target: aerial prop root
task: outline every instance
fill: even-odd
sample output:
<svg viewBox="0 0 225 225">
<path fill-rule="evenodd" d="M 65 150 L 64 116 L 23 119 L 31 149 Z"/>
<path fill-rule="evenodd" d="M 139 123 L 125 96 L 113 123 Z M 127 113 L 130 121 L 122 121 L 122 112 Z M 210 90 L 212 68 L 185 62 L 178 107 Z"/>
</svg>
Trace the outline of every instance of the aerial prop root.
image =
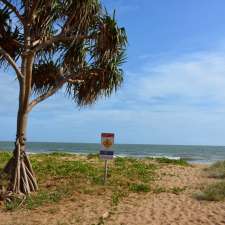
<svg viewBox="0 0 225 225">
<path fill-rule="evenodd" d="M 10 182 L 8 187 L 8 191 L 11 192 L 18 194 L 23 194 L 28 195 L 32 192 L 38 191 L 38 187 L 34 172 L 33 171 L 30 161 L 27 155 L 24 150 L 21 149 L 21 145 L 19 141 L 19 139 L 18 138 L 15 145 L 15 149 L 13 153 L 13 157 L 11 158 L 7 164 L 4 169 L 4 173 L 8 174 L 9 176 Z"/>
</svg>

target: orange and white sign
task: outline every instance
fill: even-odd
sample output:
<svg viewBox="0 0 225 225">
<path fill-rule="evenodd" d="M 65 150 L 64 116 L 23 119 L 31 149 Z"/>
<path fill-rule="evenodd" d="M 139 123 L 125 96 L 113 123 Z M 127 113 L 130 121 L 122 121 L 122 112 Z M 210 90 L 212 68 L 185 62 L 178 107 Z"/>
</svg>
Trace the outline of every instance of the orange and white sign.
<svg viewBox="0 0 225 225">
<path fill-rule="evenodd" d="M 114 150 L 113 152 L 112 148 L 114 144 L 114 136 L 116 136 L 112 133 L 102 133 L 101 136 L 101 143 L 100 158 L 106 160 L 113 159 L 114 154 Z"/>
<path fill-rule="evenodd" d="M 116 136 L 112 133 L 102 133 L 101 136 L 101 150 L 110 150 L 112 147 L 114 143 L 114 136 Z"/>
</svg>

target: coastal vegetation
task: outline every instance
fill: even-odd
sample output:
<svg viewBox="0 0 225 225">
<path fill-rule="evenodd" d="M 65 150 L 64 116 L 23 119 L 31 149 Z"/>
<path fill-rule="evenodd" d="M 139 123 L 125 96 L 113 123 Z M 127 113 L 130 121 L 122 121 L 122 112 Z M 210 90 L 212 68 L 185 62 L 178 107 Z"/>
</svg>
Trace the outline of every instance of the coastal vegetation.
<svg viewBox="0 0 225 225">
<path fill-rule="evenodd" d="M 154 185 L 154 181 L 158 179 L 157 171 L 163 166 L 164 159 L 155 159 L 147 158 L 141 159 L 116 157 L 114 160 L 109 162 L 109 170 L 107 183 L 104 185 L 103 181 L 104 167 L 104 162 L 100 160 L 98 154 L 90 154 L 86 156 L 76 155 L 64 153 L 52 153 L 50 154 L 35 154 L 30 156 L 33 167 L 36 172 L 37 179 L 39 183 L 39 191 L 25 198 L 23 197 L 16 197 L 12 200 L 8 199 L 4 199 L 6 209 L 13 210 L 20 208 L 33 209 L 45 204 L 55 203 L 64 198 L 67 198 L 75 192 L 80 192 L 84 194 L 92 195 L 110 193 L 111 197 L 111 204 L 116 206 L 120 201 L 122 199 L 127 197 L 131 193 L 146 193 L 150 192 L 155 193 L 168 192 L 178 194 L 184 189 L 175 187 L 170 189 L 158 188 Z M 11 153 L 5 152 L 0 152 L 0 169 L 2 169 L 4 165 L 11 156 Z M 174 160 L 167 160 L 166 165 L 188 166 L 188 163 L 177 164 Z M 8 180 L 1 179 L 0 187 L 3 188 L 6 184 Z"/>
<path fill-rule="evenodd" d="M 194 196 L 199 200 L 214 201 L 221 201 L 225 200 L 225 181 L 221 181 L 213 184 L 207 185 L 204 187 L 202 187 L 202 191 L 197 193 L 196 192 Z"/>
<path fill-rule="evenodd" d="M 219 161 L 204 169 L 205 173 L 206 171 L 206 176 L 209 176 L 207 177 L 217 179 L 220 180 L 215 182 L 215 183 L 207 185 L 205 185 L 202 187 L 200 192 L 194 194 L 196 195 L 194 195 L 197 199 L 201 200 L 214 201 L 221 201 L 225 200 L 225 161 Z"/>
<path fill-rule="evenodd" d="M 115 16 L 115 11 L 111 16 L 99 0 L 78 0 L 74 1 L 68 0 L 44 0 L 18 1 L 2 0 L 0 4 L 0 68 L 3 69 L 11 68 L 10 72 L 14 75 L 19 84 L 17 124 L 15 147 L 13 154 L 4 168 L 4 173 L 8 174 L 9 184 L 7 190 L 10 193 L 25 194 L 29 195 L 32 192 L 38 190 L 37 181 L 32 166 L 25 150 L 27 127 L 29 114 L 35 106 L 42 102 L 53 95 L 60 90 L 65 91 L 67 96 L 71 97 L 72 101 L 80 107 L 92 104 L 100 97 L 105 96 L 110 96 L 112 92 L 117 90 L 120 86 L 123 80 L 123 71 L 121 67 L 125 60 L 125 54 L 127 39 L 125 29 L 118 26 Z M 89 166 L 81 164 L 75 167 L 87 172 Z M 74 166 L 69 163 L 68 167 L 60 164 L 63 169 L 58 171 L 70 169 L 74 170 Z M 58 165 L 53 165 L 49 162 L 44 162 L 51 168 Z M 34 166 L 41 173 L 45 168 Z"/>
<path fill-rule="evenodd" d="M 213 164 L 209 167 L 205 169 L 206 172 L 209 177 L 222 179 L 224 178 L 225 180 L 225 160 L 223 161 L 219 161 Z"/>
<path fill-rule="evenodd" d="M 105 186 L 103 180 L 104 168 L 103 161 L 99 159 L 99 154 L 89 154 L 85 156 L 54 152 L 50 154 L 35 154 L 30 156 L 31 162 L 36 173 L 40 188 L 38 192 L 25 198 L 16 196 L 12 199 L 3 198 L 3 191 L 8 187 L 8 179 L 7 174 L 2 174 L 0 183 L 1 197 L 5 204 L 6 210 L 14 210 L 20 208 L 33 209 L 46 204 L 53 204 L 65 198 L 72 196 L 75 191 L 90 195 L 105 193 L 111 193 L 111 204 L 115 206 L 119 204 L 120 200 L 128 197 L 130 193 L 151 193 L 155 194 L 166 193 L 172 193 L 178 195 L 185 191 L 186 187 L 176 187 L 157 186 L 154 181 L 160 179 L 158 172 L 160 169 L 170 165 L 184 167 L 191 165 L 182 159 L 151 158 L 149 157 L 141 159 L 122 157 L 117 157 L 112 161 L 109 162 L 109 171 L 107 184 Z M 224 161 L 214 163 L 210 167 L 203 168 L 207 176 L 212 179 L 219 179 L 219 182 L 215 182 L 207 185 L 203 184 L 198 192 L 193 193 L 195 198 L 199 200 L 216 201 L 223 201 L 225 198 Z M 0 169 L 4 168 L 5 163 L 10 159 L 12 154 L 8 152 L 0 152 Z M 176 175 L 168 173 L 161 173 L 162 176 L 176 176 Z"/>
<path fill-rule="evenodd" d="M 171 159 L 163 157 L 161 157 L 151 158 L 151 157 L 148 159 L 152 159 L 158 162 L 159 163 L 167 164 L 171 164 L 178 165 L 187 166 L 189 165 L 187 161 L 183 159 Z"/>
<path fill-rule="evenodd" d="M 201 206 L 205 213 L 203 216 L 207 221 L 209 214 L 216 215 L 217 221 L 223 218 L 224 197 L 225 183 L 223 179 L 210 177 L 207 173 L 209 166 L 205 165 L 196 165 L 173 160 L 165 160 L 165 158 L 145 158 L 117 157 L 108 162 L 108 179 L 104 185 L 104 161 L 100 159 L 98 154 L 80 155 L 55 152 L 50 154 L 32 154 L 29 156 L 37 177 L 39 185 L 39 189 L 36 193 L 32 193 L 28 196 L 15 195 L 10 198 L 8 196 L 4 197 L 4 190 L 7 186 L 7 175 L 3 176 L 0 183 L 0 215 L 3 219 L 3 224 L 8 224 L 25 225 L 39 222 L 41 224 L 46 224 L 46 217 L 54 224 L 91 224 L 95 225 L 100 224 L 115 224 L 119 217 L 127 218 L 126 214 L 133 215 L 137 212 L 143 217 L 148 212 L 159 213 L 163 214 L 166 210 L 169 216 L 173 209 L 174 210 L 181 213 L 184 208 L 194 217 L 197 222 L 198 216 L 196 209 L 199 207 L 199 201 L 206 200 L 211 202 L 209 203 L 200 202 Z M 0 168 L 1 170 L 12 155 L 10 152 L 0 152 Z M 32 212 L 32 218 L 27 219 L 22 215 L 30 215 Z M 158 220 L 162 217 L 153 217 L 148 218 Z"/>
</svg>

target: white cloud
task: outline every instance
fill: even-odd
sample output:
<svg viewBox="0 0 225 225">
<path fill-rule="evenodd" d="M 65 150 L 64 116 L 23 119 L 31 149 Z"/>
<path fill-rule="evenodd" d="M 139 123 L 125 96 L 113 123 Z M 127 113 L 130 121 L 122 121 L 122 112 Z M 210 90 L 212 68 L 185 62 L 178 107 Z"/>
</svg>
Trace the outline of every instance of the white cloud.
<svg viewBox="0 0 225 225">
<path fill-rule="evenodd" d="M 172 61 L 159 64 L 153 67 L 150 63 L 145 65 L 142 71 L 135 75 L 133 75 L 133 80 L 130 81 L 131 86 L 127 90 L 127 94 L 130 99 L 136 100 L 137 105 L 139 101 L 143 104 L 150 104 L 152 109 L 155 108 L 165 110 L 165 105 L 171 109 L 171 107 L 180 107 L 188 105 L 189 109 L 198 110 L 200 105 L 205 106 L 209 105 L 210 110 L 217 110 L 213 104 L 224 106 L 225 100 L 225 94 L 224 90 L 225 86 L 225 54 L 215 53 L 197 53 L 195 54 L 187 55 L 180 58 L 173 59 Z"/>
<path fill-rule="evenodd" d="M 225 62 L 225 55 L 219 52 L 210 53 L 205 52 L 189 54 L 156 64 L 146 63 L 143 68 L 139 68 L 139 73 L 127 72 L 125 82 L 123 86 L 118 92 L 109 99 L 105 100 L 101 100 L 95 105 L 79 110 L 70 99 L 64 98 L 63 94 L 58 94 L 38 106 L 32 113 L 30 119 L 28 137 L 31 140 L 85 142 L 94 142 L 98 141 L 99 135 L 102 131 L 114 131 L 117 135 L 117 142 L 126 143 L 151 143 L 174 144 L 225 144 L 223 135 L 225 131 L 225 103 Z M 0 79 L 0 123 L 6 128 L 4 133 L 0 133 L 0 139 L 14 139 L 17 105 L 17 82 L 4 74 Z"/>
</svg>

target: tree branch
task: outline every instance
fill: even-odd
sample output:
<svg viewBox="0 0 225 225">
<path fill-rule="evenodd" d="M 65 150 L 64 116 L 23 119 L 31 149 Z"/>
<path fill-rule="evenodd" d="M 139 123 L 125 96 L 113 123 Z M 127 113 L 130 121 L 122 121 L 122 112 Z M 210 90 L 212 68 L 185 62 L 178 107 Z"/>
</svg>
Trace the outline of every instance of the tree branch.
<svg viewBox="0 0 225 225">
<path fill-rule="evenodd" d="M 15 14 L 21 22 L 22 24 L 24 21 L 23 16 L 21 15 L 15 6 L 8 1 L 6 0 L 0 0 L 3 4 L 4 4 L 11 10 L 13 10 L 11 11 L 15 13 Z"/>
<path fill-rule="evenodd" d="M 40 40 L 37 40 L 33 42 L 33 49 L 34 51 L 38 51 L 50 45 L 55 44 L 61 42 L 70 42 L 76 40 L 82 40 L 92 38 L 94 37 L 90 35 L 91 36 L 82 35 L 77 37 L 76 35 L 67 36 L 63 35 L 57 35 L 57 36 L 50 38 L 52 39 L 42 40 L 44 41 Z"/>
<path fill-rule="evenodd" d="M 62 87 L 64 83 L 60 85 L 55 87 L 55 88 L 50 89 L 50 90 L 42 95 L 39 96 L 35 99 L 30 102 L 28 108 L 28 112 L 30 112 L 33 108 L 35 106 L 39 103 L 43 101 L 49 97 L 53 95 Z"/>
<path fill-rule="evenodd" d="M 73 84 L 78 83 L 84 82 L 84 80 L 82 80 L 67 78 L 69 79 L 62 79 L 59 84 L 55 87 L 51 89 L 45 93 L 39 96 L 35 99 L 30 102 L 28 108 L 28 112 L 30 112 L 33 108 L 35 106 L 49 97 L 50 97 L 56 93 L 66 82 L 71 83 Z"/>
<path fill-rule="evenodd" d="M 35 13 L 36 10 L 40 2 L 40 0 L 35 0 L 37 1 L 33 1 L 33 3 L 29 13 L 29 17 L 28 21 L 31 22 L 32 22 L 33 17 L 32 19 L 34 13 Z"/>
<path fill-rule="evenodd" d="M 16 73 L 18 78 L 18 80 L 24 79 L 24 77 L 22 73 L 18 67 L 17 67 L 16 63 L 10 55 L 0 46 L 0 54 L 3 55 L 10 65 L 12 66 Z"/>
<path fill-rule="evenodd" d="M 72 84 L 83 83 L 84 81 L 85 80 L 73 79 L 69 78 L 71 79 L 67 79 L 67 82 Z"/>
</svg>

